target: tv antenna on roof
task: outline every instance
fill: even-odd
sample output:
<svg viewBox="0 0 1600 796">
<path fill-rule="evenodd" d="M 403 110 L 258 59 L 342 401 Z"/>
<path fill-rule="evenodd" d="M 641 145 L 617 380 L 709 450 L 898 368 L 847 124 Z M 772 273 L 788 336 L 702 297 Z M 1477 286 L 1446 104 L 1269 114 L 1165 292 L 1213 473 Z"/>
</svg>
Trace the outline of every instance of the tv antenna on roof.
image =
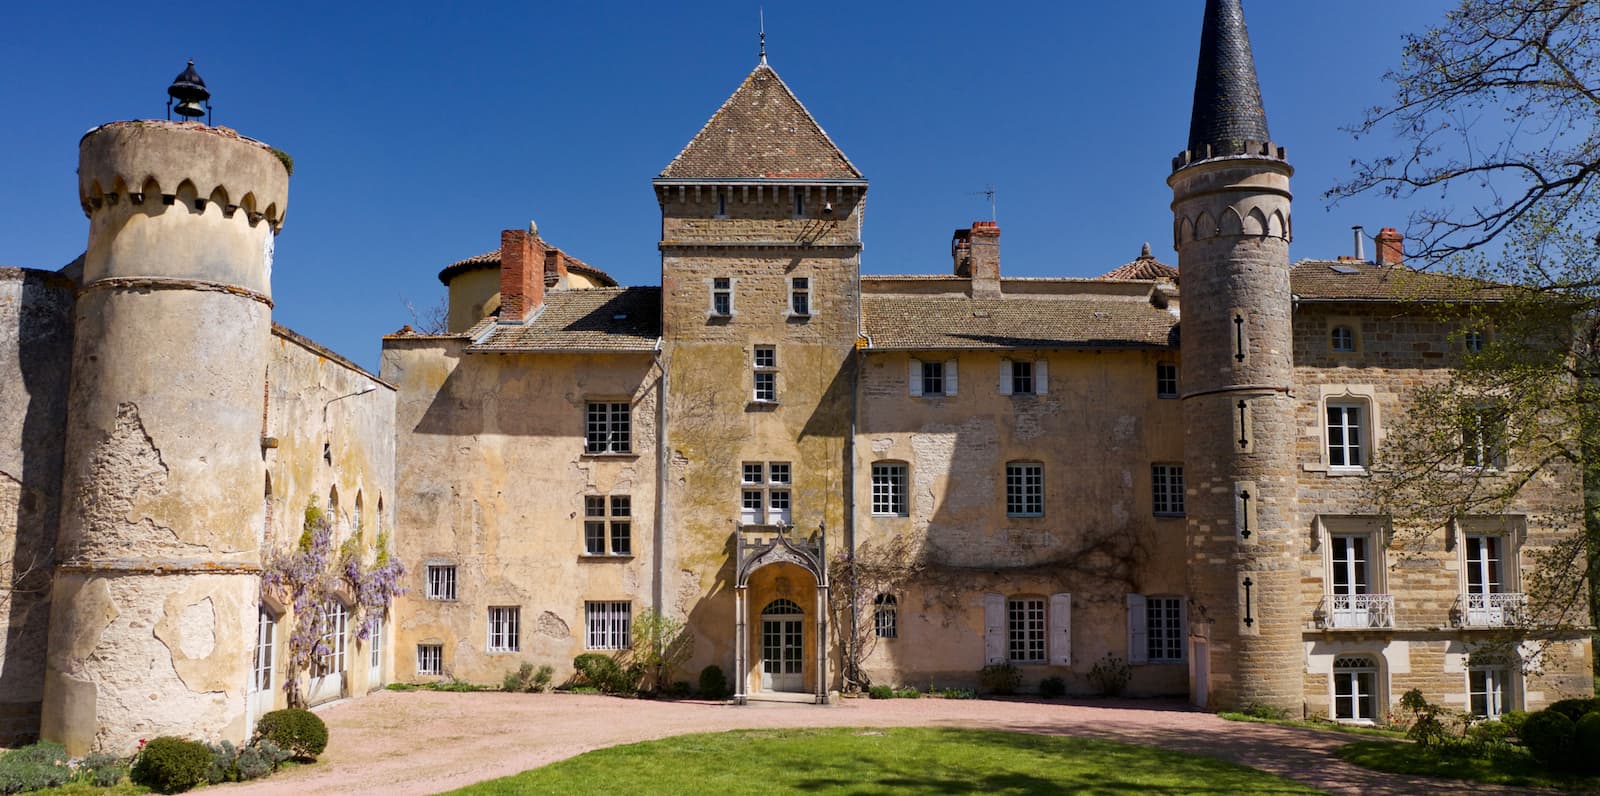
<svg viewBox="0 0 1600 796">
<path fill-rule="evenodd" d="M 981 195 L 985 197 L 991 206 L 991 222 L 997 222 L 997 192 L 996 188 L 993 184 L 985 185 L 984 191 L 973 192 L 969 195 Z"/>
</svg>

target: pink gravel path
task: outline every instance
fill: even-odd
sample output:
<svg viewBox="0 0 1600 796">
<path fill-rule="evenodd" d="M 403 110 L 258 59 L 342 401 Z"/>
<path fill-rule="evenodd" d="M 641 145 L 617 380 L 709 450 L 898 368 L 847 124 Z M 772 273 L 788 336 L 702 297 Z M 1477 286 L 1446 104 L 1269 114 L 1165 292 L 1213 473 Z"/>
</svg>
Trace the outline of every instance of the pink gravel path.
<svg viewBox="0 0 1600 796">
<path fill-rule="evenodd" d="M 1338 761 L 1332 751 L 1355 738 L 1346 734 L 1223 720 L 1177 703 L 1116 700 L 1047 703 L 1003 700 L 845 700 L 833 707 L 762 702 L 739 708 L 715 703 L 630 700 L 588 695 L 484 693 L 381 692 L 318 711 L 329 724 L 331 741 L 321 761 L 256 782 L 212 789 L 230 796 L 250 794 L 430 794 L 527 770 L 598 748 L 689 733 L 752 728 L 856 726 L 918 726 L 974 728 L 1095 737 L 1212 756 L 1283 776 L 1335 794 L 1525 793 L 1530 791 L 1372 772 Z"/>
</svg>

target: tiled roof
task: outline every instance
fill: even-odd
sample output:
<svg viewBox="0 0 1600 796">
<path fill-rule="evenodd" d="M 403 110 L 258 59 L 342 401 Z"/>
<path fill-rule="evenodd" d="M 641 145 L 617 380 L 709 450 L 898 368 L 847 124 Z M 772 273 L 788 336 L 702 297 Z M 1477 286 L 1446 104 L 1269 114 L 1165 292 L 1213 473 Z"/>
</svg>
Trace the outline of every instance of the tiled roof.
<svg viewBox="0 0 1600 796">
<path fill-rule="evenodd" d="M 1380 266 L 1365 262 L 1307 260 L 1296 263 L 1291 269 L 1291 290 L 1300 300 L 1319 301 L 1492 301 L 1505 299 L 1508 288 L 1464 277 L 1432 272 L 1411 270 L 1402 266 Z"/>
<path fill-rule="evenodd" d="M 492 317 L 480 322 L 468 334 L 478 342 L 468 348 L 468 352 L 648 352 L 654 349 L 660 334 L 661 293 L 658 287 L 626 287 L 563 291 L 546 294 L 544 307 L 528 325 L 501 325 Z"/>
<path fill-rule="evenodd" d="M 1136 260 L 1125 264 L 1099 277 L 1100 279 L 1119 280 L 1164 280 L 1174 282 L 1179 282 L 1179 270 L 1158 260 L 1151 254 L 1150 246 L 1147 242 L 1143 247 L 1141 254 Z"/>
<path fill-rule="evenodd" d="M 447 266 L 439 272 L 438 277 L 441 282 L 448 285 L 451 279 L 461 273 L 480 268 L 499 268 L 501 264 L 501 250 L 495 250 L 457 261 Z M 613 286 L 617 284 L 616 280 L 604 271 L 563 253 L 568 270 L 592 276 L 604 285 Z"/>
<path fill-rule="evenodd" d="M 776 73 L 764 63 L 758 65 L 688 144 L 661 173 L 658 179 L 720 179 L 861 180 L 862 175 L 838 148 Z"/>
<path fill-rule="evenodd" d="M 890 294 L 863 294 L 862 299 L 863 324 L 873 349 L 924 350 L 1034 348 L 1089 348 L 1168 347 L 1177 346 L 1177 317 L 1142 300 L 1122 298 L 1005 297 L 998 299 L 973 299 L 962 296 Z"/>
</svg>

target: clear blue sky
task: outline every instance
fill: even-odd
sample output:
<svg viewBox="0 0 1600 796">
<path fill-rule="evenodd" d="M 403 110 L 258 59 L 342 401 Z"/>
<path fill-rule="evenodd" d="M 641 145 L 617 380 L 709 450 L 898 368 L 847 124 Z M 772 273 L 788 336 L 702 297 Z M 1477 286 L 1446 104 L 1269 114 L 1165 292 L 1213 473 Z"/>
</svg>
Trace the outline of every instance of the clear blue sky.
<svg viewBox="0 0 1600 796">
<path fill-rule="evenodd" d="M 630 285 L 659 283 L 659 215 L 649 183 L 756 64 L 757 2 L 396 3 L 169 4 L 12 2 L 0 14 L 0 106 L 9 109 L 0 133 L 0 264 L 57 269 L 83 251 L 87 228 L 75 195 L 76 144 L 84 131 L 109 120 L 162 117 L 167 85 L 191 57 L 215 96 L 216 121 L 290 152 L 297 163 L 274 271 L 277 320 L 374 369 L 381 336 L 411 321 L 402 300 L 425 306 L 443 295 L 435 274 L 452 261 L 498 247 L 498 232 L 537 220 L 543 237 Z M 1169 160 L 1185 143 L 1203 0 L 1026 3 L 876 2 L 818 4 L 767 1 L 769 61 L 870 181 L 863 268 L 866 273 L 932 273 L 947 270 L 950 231 L 989 215 L 984 186 L 998 188 L 1003 273 L 1020 276 L 1094 276 L 1132 259 L 1146 240 L 1163 261 L 1177 264 L 1171 245 Z M 1245 1 L 1272 134 L 1296 166 L 1295 259 L 1351 253 L 1351 225 L 1402 227 L 1409 208 L 1373 197 L 1330 209 L 1320 195 L 1345 174 L 1351 158 L 1394 147 L 1386 136 L 1356 143 L 1343 129 L 1392 93 L 1380 76 L 1399 62 L 1401 35 L 1442 19 L 1450 0 Z"/>
</svg>

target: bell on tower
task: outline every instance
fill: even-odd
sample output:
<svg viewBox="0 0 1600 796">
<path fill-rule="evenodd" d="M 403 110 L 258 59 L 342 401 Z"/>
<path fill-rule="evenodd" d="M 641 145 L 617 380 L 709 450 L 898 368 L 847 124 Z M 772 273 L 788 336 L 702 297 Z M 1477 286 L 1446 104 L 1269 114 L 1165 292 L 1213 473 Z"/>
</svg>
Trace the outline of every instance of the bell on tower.
<svg viewBox="0 0 1600 796">
<path fill-rule="evenodd" d="M 210 94 L 203 80 L 194 67 L 192 58 L 182 73 L 176 77 L 168 88 L 167 117 L 169 121 L 174 112 L 187 119 L 197 119 L 202 116 L 206 117 L 208 126 L 211 122 L 211 113 Z M 173 102 L 178 102 L 175 108 Z"/>
</svg>

